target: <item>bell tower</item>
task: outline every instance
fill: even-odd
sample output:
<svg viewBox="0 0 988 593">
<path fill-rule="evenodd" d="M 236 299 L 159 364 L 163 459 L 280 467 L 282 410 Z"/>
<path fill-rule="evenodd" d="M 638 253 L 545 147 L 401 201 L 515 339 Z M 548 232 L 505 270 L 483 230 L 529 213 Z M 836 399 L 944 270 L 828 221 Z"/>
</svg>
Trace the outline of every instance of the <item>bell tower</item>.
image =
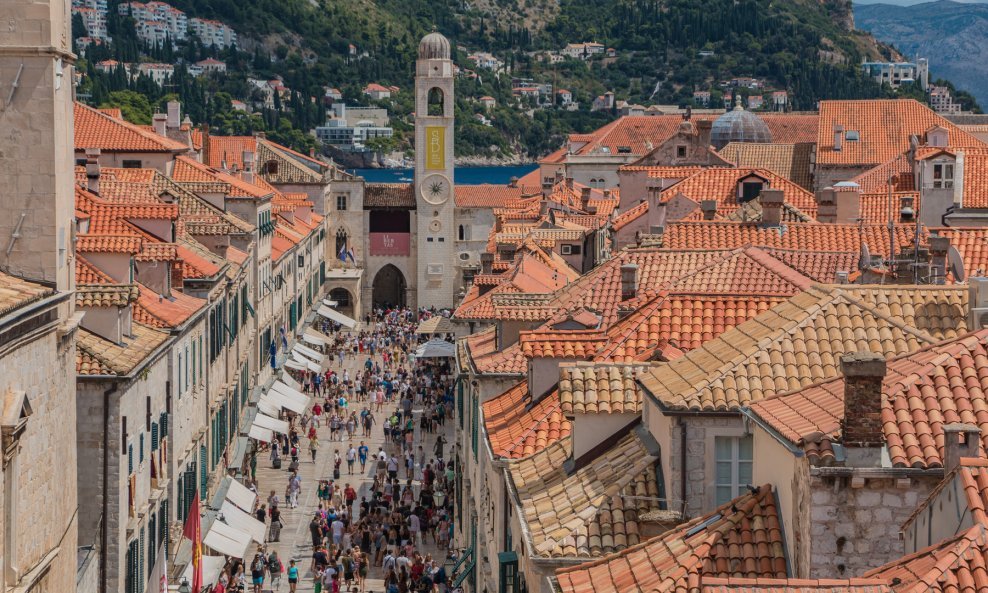
<svg viewBox="0 0 988 593">
<path fill-rule="evenodd" d="M 424 36 L 419 46 L 415 82 L 415 164 L 414 186 L 417 208 L 417 306 L 451 308 L 456 304 L 454 220 L 454 121 L 453 110 L 454 74 L 449 41 L 437 31 Z"/>
</svg>

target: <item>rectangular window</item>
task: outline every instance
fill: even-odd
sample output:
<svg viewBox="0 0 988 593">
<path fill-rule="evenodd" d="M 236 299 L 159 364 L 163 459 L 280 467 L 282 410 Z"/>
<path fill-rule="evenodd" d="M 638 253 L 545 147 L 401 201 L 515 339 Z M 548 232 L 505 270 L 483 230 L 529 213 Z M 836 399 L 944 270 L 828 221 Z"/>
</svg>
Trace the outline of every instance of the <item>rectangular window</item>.
<svg viewBox="0 0 988 593">
<path fill-rule="evenodd" d="M 184 389 L 182 380 L 183 374 L 183 356 L 180 352 L 178 355 L 178 379 L 179 395 L 184 394 Z"/>
<path fill-rule="evenodd" d="M 192 368 L 191 374 L 192 376 L 192 384 L 195 385 L 197 384 L 197 368 L 196 343 L 193 338 L 192 345 L 192 356 L 190 361 Z"/>
<path fill-rule="evenodd" d="M 347 195 L 337 195 L 337 211 L 347 211 Z"/>
<path fill-rule="evenodd" d="M 715 437 L 715 504 L 720 505 L 726 503 L 740 495 L 740 491 L 753 482 L 753 438 L 750 434 L 742 437 Z"/>
<path fill-rule="evenodd" d="M 123 160 L 122 164 L 122 168 L 129 169 L 138 169 L 142 167 L 142 160 Z"/>
<path fill-rule="evenodd" d="M 933 185 L 934 189 L 952 189 L 954 181 L 954 164 L 943 163 L 941 164 L 934 164 L 933 171 Z"/>
</svg>

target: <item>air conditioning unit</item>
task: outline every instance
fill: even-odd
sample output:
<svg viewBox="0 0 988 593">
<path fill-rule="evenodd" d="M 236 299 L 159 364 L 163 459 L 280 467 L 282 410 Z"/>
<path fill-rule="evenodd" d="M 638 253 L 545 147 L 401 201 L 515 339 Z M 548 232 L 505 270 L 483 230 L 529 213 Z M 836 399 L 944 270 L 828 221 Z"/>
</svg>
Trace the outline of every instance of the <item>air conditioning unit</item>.
<svg viewBox="0 0 988 593">
<path fill-rule="evenodd" d="M 988 326 L 988 307 L 983 308 L 974 308 L 970 309 L 968 317 L 968 329 L 972 331 L 979 330 Z"/>
</svg>

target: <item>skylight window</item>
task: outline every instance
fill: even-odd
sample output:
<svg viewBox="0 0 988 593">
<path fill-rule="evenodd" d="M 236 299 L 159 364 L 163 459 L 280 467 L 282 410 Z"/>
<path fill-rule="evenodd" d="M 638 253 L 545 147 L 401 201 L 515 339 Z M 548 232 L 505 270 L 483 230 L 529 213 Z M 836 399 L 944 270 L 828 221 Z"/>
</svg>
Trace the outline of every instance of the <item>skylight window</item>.
<svg viewBox="0 0 988 593">
<path fill-rule="evenodd" d="M 847 141 L 859 141 L 860 137 L 859 132 L 854 130 L 849 130 L 845 132 L 845 137 Z"/>
</svg>

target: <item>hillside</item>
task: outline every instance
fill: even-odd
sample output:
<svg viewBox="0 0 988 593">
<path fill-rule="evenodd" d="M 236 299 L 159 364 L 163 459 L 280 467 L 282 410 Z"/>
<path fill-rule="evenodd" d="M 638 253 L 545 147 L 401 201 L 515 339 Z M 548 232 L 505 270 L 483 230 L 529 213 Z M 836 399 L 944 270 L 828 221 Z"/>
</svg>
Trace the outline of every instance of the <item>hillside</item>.
<svg viewBox="0 0 988 593">
<path fill-rule="evenodd" d="M 949 79 L 958 87 L 972 93 L 982 105 L 988 103 L 988 4 L 974 3 L 960 3 L 946 0 L 904 7 L 881 4 L 860 5 L 855 8 L 855 16 L 858 27 L 869 31 L 882 41 L 893 44 L 904 53 L 912 57 L 919 56 L 928 58 L 935 75 Z"/>
<path fill-rule="evenodd" d="M 726 81 L 741 77 L 755 78 L 760 87 L 732 89 L 742 96 L 785 90 L 792 110 L 813 109 L 819 99 L 885 97 L 893 93 L 862 77 L 855 66 L 864 58 L 897 57 L 893 50 L 875 42 L 870 35 L 854 31 L 849 0 L 535 0 L 169 0 L 189 16 L 221 20 L 238 31 L 238 50 L 216 51 L 193 42 L 173 50 L 142 48 L 126 18 L 114 16 L 120 0 L 110 0 L 110 29 L 114 44 L 90 49 L 89 63 L 112 57 L 120 62 L 194 60 L 215 56 L 229 64 L 226 76 L 203 79 L 177 73 L 168 90 L 181 98 L 194 121 L 207 121 L 222 133 L 245 133 L 262 129 L 299 149 L 313 145 L 305 133 L 325 117 L 325 107 L 306 99 L 322 97 L 324 87 L 339 87 L 348 104 L 368 104 L 361 87 L 370 82 L 399 86 L 404 91 L 379 104 L 390 109 L 398 142 L 389 148 L 407 148 L 412 105 L 410 89 L 418 39 L 435 26 L 455 43 L 454 60 L 463 68 L 475 68 L 467 59 L 469 52 L 490 51 L 503 61 L 507 71 L 497 74 L 476 68 L 477 76 L 457 79 L 457 152 L 460 157 L 534 159 L 558 147 L 567 133 L 590 131 L 616 114 L 588 110 L 594 98 L 607 90 L 632 103 L 684 105 L 694 103 L 693 91 L 710 91 L 711 106 L 722 106 Z M 164 99 L 164 90 L 145 80 L 129 82 L 125 77 L 99 72 L 89 65 L 83 89 L 93 103 L 121 102 L 115 91 L 129 90 L 148 96 L 149 109 Z M 571 90 L 580 109 L 533 108 L 531 102 L 520 104 L 512 95 L 512 76 Z M 231 99 L 251 102 L 247 76 L 265 80 L 280 78 L 293 93 L 291 100 L 251 115 L 230 112 Z M 595 41 L 615 49 L 613 57 L 553 62 L 547 56 L 571 42 Z M 498 106 L 487 114 L 490 126 L 472 117 L 481 112 L 476 99 L 486 94 L 495 98 Z"/>
</svg>

